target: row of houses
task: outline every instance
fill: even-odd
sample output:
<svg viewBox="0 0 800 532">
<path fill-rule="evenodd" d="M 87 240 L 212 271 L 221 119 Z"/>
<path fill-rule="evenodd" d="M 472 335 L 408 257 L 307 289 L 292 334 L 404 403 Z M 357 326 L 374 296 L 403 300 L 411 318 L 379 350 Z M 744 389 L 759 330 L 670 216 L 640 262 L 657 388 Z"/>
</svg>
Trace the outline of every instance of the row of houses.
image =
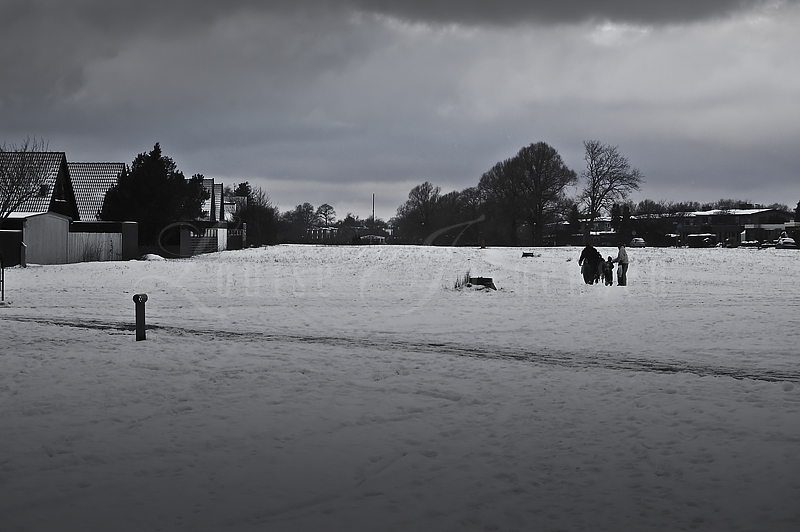
<svg viewBox="0 0 800 532">
<path fill-rule="evenodd" d="M 58 264 L 99 260 L 128 260 L 141 255 L 138 240 L 138 224 L 134 222 L 107 222 L 98 219 L 106 193 L 115 185 L 125 165 L 113 162 L 68 162 L 64 152 L 25 154 L 35 156 L 44 163 L 45 178 L 38 193 L 11 213 L 0 229 L 0 251 L 5 266 L 30 263 L 43 264 Z M 180 240 L 176 245 L 163 247 L 164 254 L 179 257 L 229 249 L 229 235 L 235 247 L 243 247 L 246 238 L 244 228 L 229 229 L 226 218 L 222 184 L 205 178 L 204 185 L 211 195 L 203 207 L 205 215 L 202 219 L 179 225 Z"/>
<path fill-rule="evenodd" d="M 313 227 L 306 230 L 306 234 L 309 242 L 323 244 L 367 244 L 371 245 L 387 243 L 387 237 L 391 237 L 392 232 L 390 227 L 382 232 L 385 234 L 373 234 L 381 229 L 369 228 L 365 224 L 360 226 L 320 227 Z"/>
<path fill-rule="evenodd" d="M 693 245 L 698 234 L 704 237 L 701 241 L 734 246 L 755 242 L 766 243 L 776 241 L 782 233 L 786 232 L 791 234 L 800 231 L 800 222 L 794 220 L 795 214 L 786 211 L 767 208 L 750 207 L 737 209 L 720 209 L 705 211 L 654 214 L 633 216 L 628 223 L 630 229 L 635 231 L 634 236 L 641 236 L 656 245 Z M 584 221 L 593 242 L 598 244 L 617 239 L 617 234 L 610 217 L 601 217 L 591 223 Z"/>
</svg>

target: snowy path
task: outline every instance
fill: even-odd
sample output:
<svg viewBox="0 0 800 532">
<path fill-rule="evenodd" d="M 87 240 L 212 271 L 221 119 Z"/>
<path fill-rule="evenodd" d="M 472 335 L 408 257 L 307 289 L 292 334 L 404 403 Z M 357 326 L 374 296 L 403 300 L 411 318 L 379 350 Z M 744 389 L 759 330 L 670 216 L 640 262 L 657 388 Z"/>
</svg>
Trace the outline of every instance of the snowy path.
<svg viewBox="0 0 800 532">
<path fill-rule="evenodd" d="M 316 344 L 347 349 L 359 348 L 386 351 L 399 350 L 416 353 L 442 354 L 489 359 L 507 359 L 548 366 L 582 369 L 600 369 L 660 373 L 686 373 L 700 376 L 725 377 L 772 382 L 790 382 L 800 384 L 800 365 L 786 370 L 773 370 L 765 368 L 696 364 L 686 361 L 653 360 L 652 358 L 624 356 L 619 353 L 606 353 L 592 352 L 580 353 L 557 351 L 546 349 L 534 352 L 490 345 L 480 345 L 480 341 L 473 340 L 468 343 L 433 343 L 382 337 L 373 333 L 365 337 L 324 336 L 278 334 L 170 327 L 148 325 L 148 330 L 165 331 L 175 335 L 205 336 L 211 338 L 222 338 L 237 341 L 278 342 L 304 344 Z M 78 328 L 114 331 L 131 331 L 136 328 L 130 323 L 118 322 L 114 323 L 84 320 L 46 320 L 27 318 L 10 318 L 13 320 Z"/>
</svg>

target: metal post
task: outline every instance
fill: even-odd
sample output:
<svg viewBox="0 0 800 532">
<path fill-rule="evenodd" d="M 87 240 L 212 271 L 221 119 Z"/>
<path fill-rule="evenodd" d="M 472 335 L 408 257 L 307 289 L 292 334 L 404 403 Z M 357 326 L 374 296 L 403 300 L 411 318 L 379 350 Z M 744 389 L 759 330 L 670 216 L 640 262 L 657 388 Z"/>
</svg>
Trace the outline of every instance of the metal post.
<svg viewBox="0 0 800 532">
<path fill-rule="evenodd" d="M 136 341 L 144 340 L 146 339 L 145 316 L 145 303 L 148 298 L 146 294 L 134 294 L 133 299 L 135 304 L 136 314 Z"/>
<path fill-rule="evenodd" d="M 2 253 L 0 253 L 0 301 L 4 301 L 4 258 Z"/>
</svg>

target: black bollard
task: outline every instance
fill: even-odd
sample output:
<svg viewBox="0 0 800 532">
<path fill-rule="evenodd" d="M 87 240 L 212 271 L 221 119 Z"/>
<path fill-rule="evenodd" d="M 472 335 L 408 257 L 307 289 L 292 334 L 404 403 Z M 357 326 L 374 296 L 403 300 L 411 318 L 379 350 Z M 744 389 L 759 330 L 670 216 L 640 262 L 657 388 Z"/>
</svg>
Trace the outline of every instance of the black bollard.
<svg viewBox="0 0 800 532">
<path fill-rule="evenodd" d="M 148 298 L 146 294 L 134 294 L 133 299 L 135 304 L 136 314 L 136 341 L 145 340 L 146 338 L 145 323 L 145 303 Z"/>
</svg>

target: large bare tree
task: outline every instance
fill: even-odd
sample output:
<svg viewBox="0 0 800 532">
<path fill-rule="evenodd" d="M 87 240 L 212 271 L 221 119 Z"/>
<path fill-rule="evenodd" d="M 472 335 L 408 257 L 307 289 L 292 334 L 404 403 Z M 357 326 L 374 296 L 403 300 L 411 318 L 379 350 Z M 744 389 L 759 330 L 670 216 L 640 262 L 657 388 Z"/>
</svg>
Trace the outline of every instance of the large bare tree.
<svg viewBox="0 0 800 532">
<path fill-rule="evenodd" d="M 3 144 L 0 148 L 0 228 L 9 215 L 30 199 L 39 194 L 48 177 L 47 154 L 47 142 L 34 138 L 27 138 L 19 145 L 13 144 L 9 146 Z"/>
<path fill-rule="evenodd" d="M 591 223 L 604 211 L 609 211 L 612 205 L 624 201 L 632 191 L 639 190 L 644 179 L 642 174 L 638 169 L 631 167 L 627 158 L 620 154 L 618 147 L 604 144 L 596 140 L 584 141 L 586 168 L 580 175 L 585 181 L 585 186 L 579 198 L 585 206 L 588 217 Z"/>
<path fill-rule="evenodd" d="M 316 213 L 319 219 L 326 228 L 332 226 L 336 219 L 336 213 L 334 208 L 330 204 L 324 203 L 317 208 Z"/>
</svg>

